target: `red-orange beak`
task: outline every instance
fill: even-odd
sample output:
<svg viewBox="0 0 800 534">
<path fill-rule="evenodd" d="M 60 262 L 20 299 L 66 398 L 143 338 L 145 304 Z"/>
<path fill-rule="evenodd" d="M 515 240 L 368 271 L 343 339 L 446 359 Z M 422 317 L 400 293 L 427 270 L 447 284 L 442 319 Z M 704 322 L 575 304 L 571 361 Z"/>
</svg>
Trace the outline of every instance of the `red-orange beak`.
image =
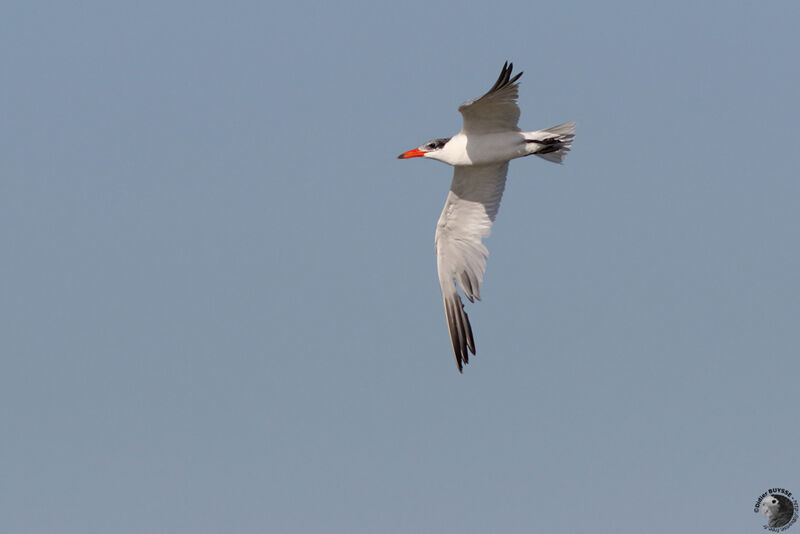
<svg viewBox="0 0 800 534">
<path fill-rule="evenodd" d="M 405 159 L 417 157 L 422 157 L 426 152 L 419 149 L 412 149 L 398 156 L 398 159 Z"/>
</svg>

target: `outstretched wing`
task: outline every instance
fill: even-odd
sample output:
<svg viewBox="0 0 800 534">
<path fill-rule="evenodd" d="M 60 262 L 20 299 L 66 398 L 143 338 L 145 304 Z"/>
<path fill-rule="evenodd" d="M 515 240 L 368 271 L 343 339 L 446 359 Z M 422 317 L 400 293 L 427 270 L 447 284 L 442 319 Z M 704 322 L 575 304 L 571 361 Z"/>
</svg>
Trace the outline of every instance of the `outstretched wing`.
<svg viewBox="0 0 800 534">
<path fill-rule="evenodd" d="M 471 326 L 456 287 L 456 279 L 465 295 L 472 303 L 474 298 L 480 299 L 480 288 L 485 270 L 489 251 L 482 242 L 483 238 L 488 237 L 499 207 L 504 189 L 508 166 L 508 162 L 500 164 L 475 166 L 455 166 L 454 176 L 449 194 L 437 225 L 435 244 L 438 271 L 447 322 L 453 348 L 459 371 L 463 371 L 463 364 L 468 363 L 469 352 L 476 353 Z"/>
<path fill-rule="evenodd" d="M 519 131 L 517 125 L 520 113 L 517 103 L 519 83 L 517 81 L 522 74 L 521 72 L 511 77 L 513 63 L 506 62 L 495 85 L 484 95 L 479 98 L 464 103 L 458 109 L 463 117 L 462 132 L 466 134 L 481 134 L 510 131 Z"/>
</svg>

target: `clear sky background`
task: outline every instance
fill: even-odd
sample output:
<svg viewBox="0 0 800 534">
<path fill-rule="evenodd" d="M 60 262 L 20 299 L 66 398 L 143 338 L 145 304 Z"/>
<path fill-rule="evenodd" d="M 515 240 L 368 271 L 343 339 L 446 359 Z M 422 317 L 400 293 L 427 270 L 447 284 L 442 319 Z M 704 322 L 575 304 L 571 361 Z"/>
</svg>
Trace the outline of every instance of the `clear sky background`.
<svg viewBox="0 0 800 534">
<path fill-rule="evenodd" d="M 4 533 L 273 533 L 760 532 L 764 520 L 752 511 L 758 494 L 776 485 L 800 493 L 800 179 L 800 69 L 800 5 L 796 2 L 468 2 L 456 4 L 408 1 L 399 4 L 234 2 L 18 3 L 0 8 L 0 246 L 0 351 L 0 530 Z M 512 162 L 504 201 L 488 245 L 491 254 L 480 303 L 468 306 L 479 350 L 462 376 L 457 372 L 444 319 L 433 250 L 434 230 L 453 172 L 439 162 L 396 160 L 398 153 L 461 129 L 457 105 L 489 89 L 506 59 L 522 71 L 521 126 L 529 131 L 576 119 L 578 136 L 564 167 L 534 157 Z"/>
</svg>

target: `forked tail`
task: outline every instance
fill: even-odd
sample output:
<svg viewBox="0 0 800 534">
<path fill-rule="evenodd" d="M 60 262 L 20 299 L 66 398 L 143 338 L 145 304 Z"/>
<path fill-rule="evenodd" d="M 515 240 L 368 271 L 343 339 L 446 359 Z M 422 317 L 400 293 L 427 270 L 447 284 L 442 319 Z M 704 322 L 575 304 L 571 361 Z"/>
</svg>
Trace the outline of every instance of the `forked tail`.
<svg viewBox="0 0 800 534">
<path fill-rule="evenodd" d="M 564 157 L 571 147 L 574 138 L 575 122 L 569 122 L 546 129 L 526 134 L 526 141 L 529 146 L 530 153 L 534 154 L 554 163 L 562 163 Z"/>
</svg>

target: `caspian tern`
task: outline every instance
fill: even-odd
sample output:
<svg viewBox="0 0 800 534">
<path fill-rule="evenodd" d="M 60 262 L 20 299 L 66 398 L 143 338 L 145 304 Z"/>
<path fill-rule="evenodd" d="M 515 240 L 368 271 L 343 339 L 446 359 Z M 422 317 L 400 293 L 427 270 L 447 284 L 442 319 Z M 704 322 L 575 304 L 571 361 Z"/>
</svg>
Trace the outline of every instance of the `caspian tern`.
<svg viewBox="0 0 800 534">
<path fill-rule="evenodd" d="M 459 372 L 463 372 L 463 364 L 469 363 L 469 353 L 476 354 L 471 325 L 457 290 L 456 280 L 469 301 L 480 300 L 480 288 L 489 252 L 481 240 L 490 235 L 491 226 L 498 211 L 505 185 L 509 160 L 534 154 L 559 164 L 570 149 L 574 136 L 575 122 L 570 122 L 539 131 L 525 132 L 516 127 L 521 112 L 517 103 L 520 72 L 512 77 L 513 63 L 506 62 L 494 86 L 484 95 L 461 105 L 458 109 L 463 117 L 462 130 L 453 137 L 435 139 L 400 155 L 399 159 L 420 157 L 438 160 L 454 167 L 454 176 L 444 208 L 437 224 L 435 239 L 438 272 L 447 323 Z"/>
<path fill-rule="evenodd" d="M 768 526 L 771 528 L 779 528 L 785 526 L 792 518 L 795 512 L 793 503 L 787 496 L 780 494 L 771 494 L 762 501 L 761 506 L 761 510 L 762 514 L 768 517 Z"/>
</svg>

